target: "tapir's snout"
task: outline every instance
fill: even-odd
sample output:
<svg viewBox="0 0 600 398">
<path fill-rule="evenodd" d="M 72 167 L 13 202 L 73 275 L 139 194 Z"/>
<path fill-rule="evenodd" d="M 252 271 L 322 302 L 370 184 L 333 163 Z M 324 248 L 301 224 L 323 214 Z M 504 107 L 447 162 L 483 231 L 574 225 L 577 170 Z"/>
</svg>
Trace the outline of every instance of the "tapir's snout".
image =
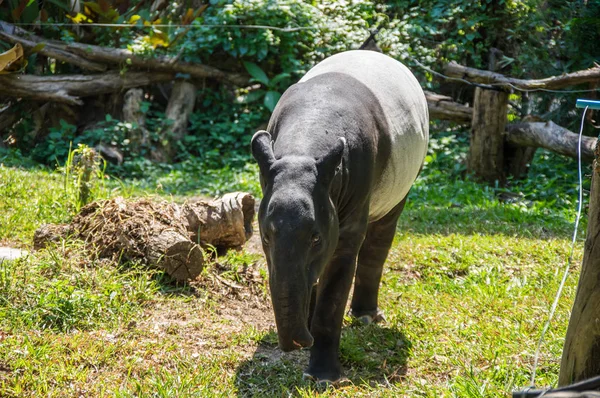
<svg viewBox="0 0 600 398">
<path fill-rule="evenodd" d="M 314 340 L 307 328 L 303 328 L 297 333 L 290 337 L 283 335 L 280 331 L 279 336 L 279 346 L 283 352 L 288 352 L 304 348 L 308 348 L 312 347 Z"/>
</svg>

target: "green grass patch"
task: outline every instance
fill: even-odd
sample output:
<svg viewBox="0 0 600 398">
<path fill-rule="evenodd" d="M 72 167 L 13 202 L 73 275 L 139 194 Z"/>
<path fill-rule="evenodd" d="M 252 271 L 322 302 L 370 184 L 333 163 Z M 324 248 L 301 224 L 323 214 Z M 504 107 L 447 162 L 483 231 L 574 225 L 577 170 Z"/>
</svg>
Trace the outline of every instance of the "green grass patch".
<svg viewBox="0 0 600 398">
<path fill-rule="evenodd" d="M 539 150 L 527 181 L 512 181 L 507 188 L 485 187 L 464 174 L 465 140 L 449 131 L 433 139 L 426 165 L 412 191 L 386 266 L 381 291 L 381 306 L 388 319 L 383 325 L 359 326 L 347 317 L 342 335 L 341 356 L 348 382 L 336 388 L 322 388 L 302 379 L 302 371 L 308 360 L 307 351 L 285 354 L 278 351 L 272 311 L 268 306 L 268 287 L 259 282 L 267 277 L 262 256 L 245 251 L 231 252 L 210 264 L 200 283 L 178 287 L 156 272 L 141 269 L 132 263 L 117 268 L 113 262 L 94 260 L 78 241 L 69 240 L 18 260 L 0 262 L 0 397 L 116 396 L 121 397 L 223 396 L 374 397 L 407 396 L 437 397 L 442 396 L 471 397 L 507 396 L 513 389 L 528 386 L 535 347 L 556 292 L 569 251 L 576 204 L 576 167 L 572 161 Z M 60 173 L 34 168 L 24 169 L 0 165 L 0 240 L 20 247 L 29 248 L 34 230 L 43 223 L 69 222 L 75 210 Z M 143 177 L 144 164 L 135 178 L 109 183 L 103 196 L 160 194 L 180 201 L 194 195 L 215 196 L 227 191 L 244 190 L 260 194 L 255 165 L 234 169 L 207 170 L 191 160 L 175 166 L 149 165 Z M 574 265 L 541 353 L 537 381 L 539 387 L 556 384 L 570 306 L 574 298 L 582 252 L 585 222 L 576 245 Z"/>
</svg>

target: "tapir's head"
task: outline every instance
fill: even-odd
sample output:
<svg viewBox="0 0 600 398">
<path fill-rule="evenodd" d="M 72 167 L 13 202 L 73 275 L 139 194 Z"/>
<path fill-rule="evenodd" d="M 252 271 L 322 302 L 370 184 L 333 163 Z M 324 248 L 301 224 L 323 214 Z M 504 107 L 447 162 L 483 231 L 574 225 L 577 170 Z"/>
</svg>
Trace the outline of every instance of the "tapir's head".
<svg viewBox="0 0 600 398">
<path fill-rule="evenodd" d="M 258 131 L 252 139 L 252 153 L 259 165 L 263 197 L 258 214 L 259 224 L 263 248 L 267 258 L 271 294 L 278 331 L 280 347 L 285 351 L 312 346 L 313 340 L 308 328 L 309 308 L 312 287 L 316 284 L 327 262 L 331 259 L 338 240 L 339 233 L 337 213 L 330 197 L 330 188 L 344 152 L 345 140 L 341 138 L 327 155 L 316 159 L 309 156 L 284 156 L 279 159 L 275 158 L 270 134 L 265 131 Z"/>
</svg>

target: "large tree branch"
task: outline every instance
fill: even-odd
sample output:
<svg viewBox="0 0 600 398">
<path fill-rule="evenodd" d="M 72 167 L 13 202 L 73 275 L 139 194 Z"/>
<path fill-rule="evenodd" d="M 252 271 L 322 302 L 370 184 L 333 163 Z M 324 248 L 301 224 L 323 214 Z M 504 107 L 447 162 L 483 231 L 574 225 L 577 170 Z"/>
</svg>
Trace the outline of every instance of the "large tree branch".
<svg viewBox="0 0 600 398">
<path fill-rule="evenodd" d="M 424 92 L 427 100 L 430 118 L 453 121 L 461 123 L 471 123 L 473 111 L 471 107 L 452 101 L 451 97 L 446 96 L 427 91 Z"/>
<path fill-rule="evenodd" d="M 454 62 L 451 62 L 445 66 L 444 72 L 448 77 L 464 79 L 471 82 L 485 84 L 491 84 L 495 86 L 501 86 L 510 87 L 511 85 L 521 89 L 529 90 L 542 89 L 557 89 L 592 82 L 600 82 L 600 67 L 594 67 L 589 69 L 567 74 L 540 79 L 527 80 L 507 77 L 499 73 L 471 68 L 460 65 Z"/>
<path fill-rule="evenodd" d="M 173 80 L 175 74 L 163 73 L 129 72 L 122 75 L 117 72 L 108 72 L 103 74 L 89 75 L 64 75 L 46 76 L 24 75 L 0 75 L 0 95 L 37 100 L 53 101 L 76 105 L 84 104 L 79 97 L 90 96 L 124 90 L 130 88 Z"/>
<path fill-rule="evenodd" d="M 578 135 L 550 121 L 546 122 L 532 122 L 518 123 L 507 125 L 506 130 L 506 137 L 507 141 L 513 144 L 521 146 L 541 147 L 557 153 L 572 157 L 577 158 Z M 582 136 L 581 154 L 582 160 L 589 163 L 594 160 L 594 152 L 597 142 L 597 138 Z"/>
<path fill-rule="evenodd" d="M 99 63 L 119 65 L 126 65 L 131 68 L 136 68 L 160 72 L 188 74 L 195 78 L 210 78 L 242 86 L 248 84 L 248 77 L 243 75 L 228 73 L 207 65 L 180 62 L 175 58 L 166 56 L 154 57 L 148 57 L 135 54 L 129 50 L 112 48 L 80 43 L 64 43 L 53 40 L 44 39 L 4 21 L 0 21 L 0 27 L 6 34 L 14 39 L 25 38 L 33 43 L 45 43 L 49 51 L 73 54 L 85 59 Z"/>
<path fill-rule="evenodd" d="M 4 31 L 0 30 L 0 40 L 3 40 L 13 44 L 20 43 L 25 49 L 30 50 L 41 43 L 45 46 L 38 51 L 42 55 L 68 63 L 79 66 L 80 68 L 96 72 L 102 72 L 108 69 L 106 65 L 99 63 L 93 62 L 85 58 L 72 53 L 68 52 L 47 44 L 42 41 L 32 41 L 18 36 L 12 35 Z"/>
<path fill-rule="evenodd" d="M 67 51 L 75 53 L 95 61 L 123 65 L 127 65 L 133 68 L 173 73 L 184 73 L 196 78 L 210 78 L 231 83 L 235 85 L 245 85 L 248 81 L 247 77 L 235 74 L 227 73 L 207 65 L 180 62 L 173 58 L 164 56 L 153 58 L 139 56 L 127 50 L 110 48 L 79 43 L 71 43 L 65 47 Z"/>
</svg>

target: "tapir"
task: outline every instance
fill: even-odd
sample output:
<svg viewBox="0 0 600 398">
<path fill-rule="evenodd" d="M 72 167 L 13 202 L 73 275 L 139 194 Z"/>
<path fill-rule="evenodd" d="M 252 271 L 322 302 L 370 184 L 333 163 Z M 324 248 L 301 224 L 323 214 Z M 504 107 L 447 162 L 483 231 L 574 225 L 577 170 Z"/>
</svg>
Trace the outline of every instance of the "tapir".
<svg viewBox="0 0 600 398">
<path fill-rule="evenodd" d="M 252 153 L 258 164 L 263 195 L 258 214 L 259 230 L 268 266 L 270 291 L 277 326 L 279 346 L 284 352 L 310 346 L 310 360 L 304 376 L 320 382 L 337 382 L 341 377 L 339 347 L 344 314 L 353 280 L 354 286 L 350 309 L 352 315 L 368 323 L 383 318 L 378 306 L 378 294 L 383 266 L 394 237 L 397 221 L 404 207 L 407 195 L 421 168 L 427 151 L 429 122 L 426 98 L 416 78 L 403 64 L 385 55 L 371 51 L 356 50 L 336 54 L 317 64 L 297 83 L 287 89 L 274 109 L 266 130 L 255 132 L 251 142 Z"/>
</svg>

